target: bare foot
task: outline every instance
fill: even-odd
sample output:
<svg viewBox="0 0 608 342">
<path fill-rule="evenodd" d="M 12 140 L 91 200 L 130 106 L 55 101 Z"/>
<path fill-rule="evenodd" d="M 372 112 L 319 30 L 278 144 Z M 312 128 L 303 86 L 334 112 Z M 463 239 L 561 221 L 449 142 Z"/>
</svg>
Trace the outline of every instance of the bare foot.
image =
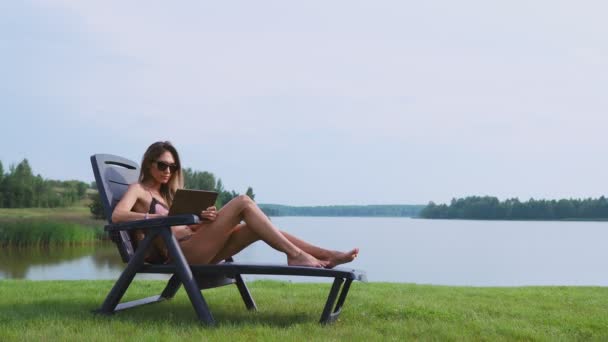
<svg viewBox="0 0 608 342">
<path fill-rule="evenodd" d="M 333 252 L 331 257 L 326 261 L 326 268 L 333 268 L 338 265 L 346 263 L 351 262 L 358 256 L 359 251 L 358 247 L 353 249 L 347 252 Z"/>
<path fill-rule="evenodd" d="M 305 252 L 300 250 L 300 253 L 293 257 L 288 257 L 288 265 L 293 266 L 301 266 L 316 267 L 320 268 L 323 267 L 327 267 L 327 262 L 319 260 L 315 258 L 311 255 Z"/>
</svg>

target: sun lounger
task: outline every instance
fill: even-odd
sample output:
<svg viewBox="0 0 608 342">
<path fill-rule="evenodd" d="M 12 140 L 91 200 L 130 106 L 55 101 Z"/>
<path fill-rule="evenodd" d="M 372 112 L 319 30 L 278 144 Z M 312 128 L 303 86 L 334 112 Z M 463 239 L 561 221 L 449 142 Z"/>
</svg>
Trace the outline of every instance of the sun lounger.
<svg viewBox="0 0 608 342">
<path fill-rule="evenodd" d="M 97 154 L 90 157 L 105 215 L 109 223 L 105 228 L 116 245 L 126 267 L 110 291 L 97 313 L 109 314 L 143 305 L 172 299 L 182 284 L 201 323 L 213 325 L 215 321 L 200 290 L 226 285 L 235 284 L 247 309 L 257 310 L 256 305 L 242 277 L 243 274 L 255 274 L 322 277 L 334 279 L 319 322 L 325 324 L 335 321 L 339 316 L 353 280 L 366 281 L 365 272 L 343 268 L 325 269 L 319 268 L 269 264 L 243 264 L 235 262 L 230 258 L 219 264 L 188 264 L 170 228 L 176 225 L 189 225 L 199 223 L 199 218 L 195 215 L 184 215 L 112 224 L 111 219 L 113 209 L 127 189 L 128 185 L 137 182 L 140 170 L 136 163 L 122 157 L 105 154 Z M 156 273 L 172 275 L 162 293 L 154 296 L 124 303 L 119 303 L 137 273 Z M 150 248 L 154 239 L 160 235 L 169 252 L 170 264 L 152 264 L 145 262 L 146 251 Z M 129 233 L 136 230 L 142 230 L 146 232 L 144 240 L 140 241 L 135 249 Z"/>
</svg>

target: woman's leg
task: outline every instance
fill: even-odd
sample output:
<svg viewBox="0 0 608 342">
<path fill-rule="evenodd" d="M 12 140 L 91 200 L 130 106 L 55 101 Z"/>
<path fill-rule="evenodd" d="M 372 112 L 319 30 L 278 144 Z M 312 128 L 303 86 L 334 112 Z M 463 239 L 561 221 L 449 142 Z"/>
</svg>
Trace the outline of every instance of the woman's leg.
<svg viewBox="0 0 608 342">
<path fill-rule="evenodd" d="M 295 265 L 321 267 L 325 266 L 326 262 L 321 262 L 292 243 L 272 224 L 268 218 L 248 196 L 240 195 L 225 205 L 218 213 L 217 219 L 210 223 L 203 223 L 198 231 L 188 240 L 181 243 L 182 250 L 190 262 L 207 263 L 213 260 L 225 246 L 239 223 L 243 220 L 247 225 L 259 238 L 267 243 L 272 247 L 286 254 L 289 265 Z"/>
<path fill-rule="evenodd" d="M 286 237 L 289 241 L 307 253 L 318 259 L 326 262 L 325 267 L 332 268 L 337 265 L 353 261 L 357 255 L 359 250 L 355 249 L 347 252 L 332 251 L 313 245 L 290 234 L 280 230 L 282 235 Z M 216 263 L 221 261 L 236 254 L 246 247 L 260 239 L 258 235 L 254 232 L 245 224 L 241 224 L 234 228 L 229 238 L 224 246 L 212 260 L 211 263 Z"/>
<path fill-rule="evenodd" d="M 238 253 L 246 247 L 259 240 L 260 240 L 259 236 L 254 232 L 245 224 L 243 223 L 234 228 L 229 238 L 226 243 L 220 251 L 213 258 L 210 263 L 217 263 L 228 258 L 233 256 Z"/>
<path fill-rule="evenodd" d="M 325 267 L 332 268 L 340 264 L 351 262 L 358 256 L 359 249 L 355 248 L 347 252 L 342 252 L 333 250 L 329 250 L 313 245 L 290 234 L 284 231 L 280 232 L 291 242 L 299 248 L 310 254 L 316 258 L 327 262 Z"/>
</svg>

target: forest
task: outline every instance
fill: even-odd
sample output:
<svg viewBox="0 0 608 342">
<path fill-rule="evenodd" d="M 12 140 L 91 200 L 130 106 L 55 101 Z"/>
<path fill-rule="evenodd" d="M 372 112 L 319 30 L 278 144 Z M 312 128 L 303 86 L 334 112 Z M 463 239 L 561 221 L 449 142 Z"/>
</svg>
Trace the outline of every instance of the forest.
<svg viewBox="0 0 608 342">
<path fill-rule="evenodd" d="M 10 166 L 8 172 L 5 172 L 2 162 L 0 160 L 0 207 L 5 208 L 15 208 L 38 207 L 45 208 L 64 207 L 72 205 L 84 198 L 90 185 L 84 182 L 75 180 L 62 181 L 45 179 L 40 175 L 35 176 L 27 159 L 25 159 L 18 164 Z"/>
<path fill-rule="evenodd" d="M 537 200 L 533 198 L 523 202 L 517 198 L 507 199 L 503 201 L 491 196 L 471 196 L 463 198 L 454 199 L 448 204 L 437 204 L 430 202 L 420 213 L 420 217 L 432 219 L 474 219 L 497 220 L 599 220 L 608 219 L 608 200 L 603 196 L 596 199 L 591 198 L 581 199 Z"/>
<path fill-rule="evenodd" d="M 524 201 L 514 198 L 501 201 L 496 197 L 488 196 L 470 196 L 462 198 L 455 198 L 448 204 L 436 204 L 432 202 L 426 205 L 353 205 L 311 206 L 291 206 L 272 204 L 259 204 L 263 211 L 270 216 L 361 216 L 384 217 L 417 217 L 433 219 L 474 219 L 497 220 L 601 220 L 608 219 L 608 200 L 603 196 L 598 198 L 546 200 L 531 199 Z M 23 159 L 19 164 L 10 166 L 6 172 L 0 160 L 0 208 L 44 208 L 67 207 L 75 205 L 80 201 L 87 200 L 93 217 L 104 218 L 95 184 L 76 180 L 53 180 L 44 178 L 39 174 L 35 176 L 27 159 Z M 218 208 L 227 203 L 233 198 L 239 195 L 237 191 L 225 189 L 223 182 L 212 173 L 185 168 L 184 175 L 185 188 L 217 191 L 219 194 L 217 204 Z M 252 188 L 248 187 L 245 194 L 255 200 L 255 195 Z"/>
</svg>

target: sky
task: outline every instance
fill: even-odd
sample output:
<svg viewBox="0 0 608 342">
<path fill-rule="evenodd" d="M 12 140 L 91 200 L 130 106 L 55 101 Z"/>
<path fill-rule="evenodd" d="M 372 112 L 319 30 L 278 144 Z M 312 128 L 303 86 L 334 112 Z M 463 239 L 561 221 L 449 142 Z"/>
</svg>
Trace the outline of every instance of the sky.
<svg viewBox="0 0 608 342">
<path fill-rule="evenodd" d="M 148 144 L 167 139 L 176 145 L 184 166 L 215 173 L 227 188 L 242 193 L 252 185 L 258 202 L 294 205 L 444 203 L 455 197 L 490 195 L 505 198 L 576 198 L 606 195 L 608 100 L 608 3 L 604 1 L 517 0 L 503 1 L 256 1 L 110 1 L 27 0 L 0 2 L 0 159 L 6 168 L 27 157 L 35 173 L 51 179 L 93 181 L 89 156 L 96 153 L 117 154 L 139 162 Z"/>
</svg>

